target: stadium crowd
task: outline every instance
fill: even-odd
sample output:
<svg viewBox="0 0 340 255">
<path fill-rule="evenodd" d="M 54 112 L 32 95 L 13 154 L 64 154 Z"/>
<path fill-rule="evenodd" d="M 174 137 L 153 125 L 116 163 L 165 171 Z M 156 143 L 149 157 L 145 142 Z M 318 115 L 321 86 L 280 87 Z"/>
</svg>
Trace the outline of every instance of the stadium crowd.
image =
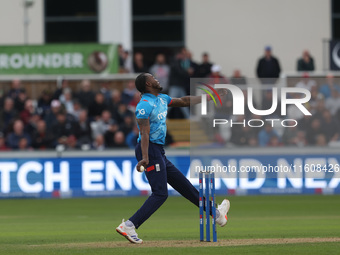
<svg viewBox="0 0 340 255">
<path fill-rule="evenodd" d="M 137 142 L 138 132 L 134 115 L 135 108 L 140 99 L 140 93 L 135 89 L 134 81 L 126 82 L 123 90 L 114 89 L 110 90 L 103 85 L 98 91 L 94 91 L 89 80 L 81 80 L 80 91 L 72 91 L 66 79 L 55 90 L 43 91 L 40 97 L 36 99 L 30 99 L 19 80 L 13 80 L 9 91 L 5 91 L 0 98 L 0 150 L 28 150 L 33 149 L 42 150 L 59 148 L 88 150 L 90 149 L 103 150 L 107 148 L 133 148 Z M 262 128 L 255 128 L 235 126 L 231 128 L 231 134 L 229 138 L 216 137 L 216 141 L 224 145 L 247 146 L 320 146 L 335 145 L 339 143 L 340 99 L 340 86 L 334 82 L 334 77 L 329 75 L 323 84 L 319 84 L 305 74 L 296 86 L 306 88 L 311 91 L 312 97 L 306 107 L 312 112 L 312 116 L 305 116 L 293 108 L 287 110 L 287 119 L 298 119 L 298 125 L 292 128 L 276 129 L 267 124 Z M 135 53 L 133 59 L 120 45 L 119 49 L 120 61 L 120 72 L 150 72 L 160 81 L 166 93 L 173 97 L 181 97 L 189 94 L 189 77 L 208 77 L 212 83 L 227 82 L 239 85 L 247 84 L 247 79 L 243 77 L 240 70 L 234 70 L 232 76 L 228 78 L 221 73 L 221 67 L 210 62 L 208 53 L 203 53 L 201 63 L 197 63 L 192 60 L 190 51 L 184 48 L 178 51 L 171 61 L 167 61 L 165 54 L 157 54 L 154 64 L 149 66 L 145 63 L 143 54 L 139 52 Z M 256 70 L 259 79 L 265 84 L 269 77 L 271 83 L 275 83 L 281 71 L 278 59 L 273 56 L 271 47 L 266 47 L 264 55 L 258 62 Z M 314 71 L 314 62 L 308 51 L 304 51 L 302 57 L 297 60 L 297 71 Z M 269 109 L 272 102 L 271 90 L 266 90 L 263 95 L 259 109 Z M 189 118 L 189 109 L 183 108 L 179 111 L 175 111 L 169 116 L 175 118 Z M 246 115 L 236 120 L 251 119 L 260 119 L 260 116 L 255 116 L 248 111 Z M 231 112 L 232 103 L 230 99 L 226 107 L 225 112 Z M 173 143 L 172 136 L 167 134 L 167 144 Z M 280 118 L 280 108 L 271 117 Z"/>
<path fill-rule="evenodd" d="M 92 90 L 90 81 L 86 80 L 81 81 L 81 89 L 78 91 L 72 91 L 68 85 L 68 81 L 64 80 L 61 86 L 54 91 L 43 91 L 40 97 L 35 101 L 28 98 L 25 90 L 21 88 L 20 81 L 14 80 L 11 85 L 11 89 L 5 94 L 2 99 L 3 106 L 0 111 L 1 117 L 0 126 L 1 130 L 0 139 L 0 150 L 19 149 L 51 149 L 61 145 L 68 149 L 73 149 L 80 148 L 84 150 L 93 148 L 100 150 L 107 148 L 112 148 L 133 147 L 136 142 L 138 131 L 135 124 L 134 115 L 134 111 L 139 99 L 139 95 L 135 90 L 133 82 L 128 82 L 123 91 L 114 90 L 112 91 L 106 90 L 94 91 Z"/>
<path fill-rule="evenodd" d="M 246 108 L 246 115 L 235 119 L 238 122 L 246 121 L 252 119 L 259 119 L 263 120 L 265 124 L 262 128 L 253 128 L 248 126 L 236 125 L 231 128 L 230 138 L 229 142 L 234 145 L 241 146 L 268 146 L 272 147 L 289 146 L 296 146 L 300 147 L 309 146 L 340 146 L 340 128 L 339 124 L 340 120 L 340 85 L 336 84 L 332 75 L 328 75 L 324 83 L 318 85 L 315 80 L 310 79 L 306 73 L 303 78 L 294 86 L 299 87 L 303 87 L 311 91 L 311 100 L 303 106 L 313 115 L 305 115 L 294 105 L 288 105 L 286 117 L 281 115 L 281 103 L 278 101 L 278 106 L 275 112 L 269 116 L 260 116 L 253 114 Z M 265 90 L 259 109 L 270 109 L 272 104 L 272 90 Z M 285 119 L 290 120 L 285 125 L 295 127 L 284 127 L 280 126 L 277 120 L 273 126 L 272 122 L 265 121 L 265 119 Z M 298 98 L 302 94 L 290 94 L 290 98 Z"/>
</svg>

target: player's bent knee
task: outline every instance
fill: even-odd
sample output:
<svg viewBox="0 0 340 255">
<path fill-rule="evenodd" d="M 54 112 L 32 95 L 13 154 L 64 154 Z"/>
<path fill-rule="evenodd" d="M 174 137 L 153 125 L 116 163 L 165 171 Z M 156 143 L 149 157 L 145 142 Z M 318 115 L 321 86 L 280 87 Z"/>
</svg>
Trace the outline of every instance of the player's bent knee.
<svg viewBox="0 0 340 255">
<path fill-rule="evenodd" d="M 166 193 L 154 193 L 155 198 L 159 199 L 157 200 L 163 201 L 163 202 L 167 200 L 168 196 L 168 194 Z"/>
</svg>

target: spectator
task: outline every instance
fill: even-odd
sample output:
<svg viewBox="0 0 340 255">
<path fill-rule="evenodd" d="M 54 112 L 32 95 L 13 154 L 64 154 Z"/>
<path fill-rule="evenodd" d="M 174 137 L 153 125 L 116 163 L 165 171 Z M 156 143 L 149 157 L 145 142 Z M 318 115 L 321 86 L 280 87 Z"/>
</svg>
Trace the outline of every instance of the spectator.
<svg viewBox="0 0 340 255">
<path fill-rule="evenodd" d="M 249 144 L 254 141 L 258 142 L 258 138 L 260 131 L 265 127 L 254 128 L 252 127 L 251 126 L 249 131 L 253 134 L 250 135 L 248 134 L 250 137 L 248 142 Z M 255 119 L 263 119 L 263 116 L 257 115 L 250 112 L 246 115 L 246 120 Z M 254 138 L 256 139 L 251 139 Z"/>
<path fill-rule="evenodd" d="M 181 51 L 182 56 L 181 63 L 182 68 L 189 74 L 190 77 L 194 72 L 194 69 L 193 71 L 191 64 L 191 58 L 190 60 L 191 55 L 189 51 L 185 48 L 182 48 Z"/>
<path fill-rule="evenodd" d="M 74 115 L 74 105 L 72 99 L 72 92 L 70 88 L 65 88 L 63 91 L 62 95 L 60 96 L 59 100 L 64 106 L 67 113 Z"/>
<path fill-rule="evenodd" d="M 228 94 L 222 97 L 221 99 L 223 103 L 221 107 L 220 105 L 215 111 L 215 116 L 218 118 L 231 114 L 232 108 L 232 97 L 231 93 L 228 93 Z M 211 84 L 218 84 L 220 83 L 227 84 L 229 83 L 227 79 L 224 75 L 221 74 L 221 67 L 218 65 L 214 64 L 211 68 L 211 74 L 208 76 L 210 85 Z"/>
<path fill-rule="evenodd" d="M 298 146 L 299 142 L 298 137 L 298 133 L 301 131 L 299 131 L 297 126 L 293 127 L 294 123 L 293 121 L 289 121 L 287 125 L 292 126 L 284 129 L 284 132 L 282 136 L 282 141 L 285 145 L 290 146 Z"/>
<path fill-rule="evenodd" d="M 321 125 L 321 120 L 318 118 L 313 118 L 311 121 L 310 127 L 308 128 L 307 129 L 306 134 L 306 138 L 308 145 L 316 145 L 317 143 L 317 137 L 320 135 L 324 135 L 323 132 Z"/>
<path fill-rule="evenodd" d="M 89 147 L 92 143 L 92 132 L 90 124 L 87 117 L 87 112 L 86 110 L 82 110 L 79 115 L 79 119 L 78 122 L 75 123 L 75 127 L 74 128 L 75 132 L 74 133 L 78 143 L 78 147 L 81 148 L 85 145 L 89 145 Z"/>
<path fill-rule="evenodd" d="M 246 119 L 261 119 L 261 116 L 258 116 L 254 114 L 249 110 L 248 103 L 248 91 L 245 89 L 242 90 L 242 91 L 244 95 L 244 102 L 243 102 L 245 114 L 244 114 Z M 228 99 L 226 100 L 226 104 L 224 105 L 230 105 L 229 111 L 227 111 L 231 114 L 232 114 L 231 109 L 232 111 L 232 105 L 233 99 L 231 95 L 231 93 L 229 93 L 226 95 Z M 255 100 L 253 100 L 253 105 L 255 109 L 259 109 L 259 108 Z"/>
<path fill-rule="evenodd" d="M 137 140 L 139 135 L 139 130 L 137 126 L 138 125 L 134 125 L 134 126 L 131 132 L 126 136 L 126 140 L 125 142 L 130 149 L 134 149 L 137 144 Z"/>
<path fill-rule="evenodd" d="M 57 115 L 57 121 L 52 127 L 52 131 L 54 136 L 57 143 L 62 145 L 67 146 L 68 138 L 70 136 L 74 134 L 74 126 L 72 122 L 67 119 L 66 114 L 64 111 L 60 111 Z"/>
<path fill-rule="evenodd" d="M 314 71 L 315 67 L 314 66 L 314 60 L 312 56 L 310 54 L 308 50 L 304 50 L 302 56 L 302 57 L 297 60 L 297 71 Z"/>
<path fill-rule="evenodd" d="M 4 99 L 5 97 L 3 89 L 0 89 L 0 106 L 3 106 L 4 102 Z"/>
<path fill-rule="evenodd" d="M 307 145 L 306 136 L 304 131 L 299 130 L 297 134 L 297 139 L 296 137 L 295 144 L 299 147 L 305 147 Z"/>
<path fill-rule="evenodd" d="M 33 148 L 41 150 L 49 149 L 54 147 L 54 138 L 52 134 L 52 132 L 48 132 L 46 125 L 46 122 L 43 120 L 39 120 L 37 123 L 35 132 L 33 133 L 32 140 L 32 144 Z"/>
<path fill-rule="evenodd" d="M 325 110 L 322 113 L 322 126 L 323 134 L 325 135 L 326 141 L 327 143 L 337 141 L 339 138 L 339 125 L 338 121 L 334 118 L 332 116 L 330 112 L 331 111 Z"/>
<path fill-rule="evenodd" d="M 94 93 L 91 89 L 91 84 L 89 80 L 83 80 L 81 83 L 81 89 L 79 93 L 77 94 L 77 98 L 81 104 L 85 109 L 88 109 L 90 105 L 94 102 L 94 98 L 95 94 Z"/>
<path fill-rule="evenodd" d="M 334 76 L 332 74 L 328 74 L 326 78 L 326 83 L 320 86 L 319 92 L 327 99 L 327 98 L 331 97 L 331 94 L 332 90 L 335 90 L 340 93 L 340 86 L 334 82 Z"/>
<path fill-rule="evenodd" d="M 234 125 L 231 127 L 231 131 L 230 142 L 234 145 L 241 146 L 245 146 L 249 144 L 249 139 L 255 135 L 254 132 L 251 131 L 255 130 L 246 125 L 245 126 L 241 125 Z M 236 122 L 239 123 L 244 121 L 245 120 L 244 116 L 240 115 L 241 116 L 237 116 Z"/>
<path fill-rule="evenodd" d="M 262 110 L 266 110 L 271 109 L 271 108 L 273 104 L 273 91 L 272 89 L 268 89 L 264 91 L 264 95 L 262 101 L 261 108 Z M 279 101 L 277 104 L 276 110 L 269 116 L 265 116 L 268 117 L 275 117 L 279 118 L 281 113 L 281 104 Z"/>
<path fill-rule="evenodd" d="M 2 89 L 1 87 L 0 92 L 0 105 L 4 104 L 3 103 L 4 98 L 6 97 L 6 94 L 3 87 Z M 2 84 L 1 82 L 0 84 Z"/>
<path fill-rule="evenodd" d="M 163 88 L 163 93 L 167 91 L 168 91 L 169 81 L 170 69 L 169 65 L 166 64 L 166 60 L 164 54 L 158 54 L 156 57 L 155 64 L 151 66 L 150 71 L 150 73 L 154 75 L 154 76 L 160 83 Z"/>
<path fill-rule="evenodd" d="M 114 110 L 116 111 L 114 111 L 112 116 L 114 120 L 118 123 L 120 123 L 124 122 L 124 117 L 129 114 L 133 114 L 129 109 L 128 111 L 127 105 L 123 104 L 119 104 L 117 109 Z"/>
<path fill-rule="evenodd" d="M 19 143 L 22 138 L 24 138 L 27 140 L 27 144 L 29 147 L 31 143 L 31 139 L 28 134 L 24 132 L 24 125 L 22 121 L 23 120 L 15 120 L 13 126 L 13 132 L 9 134 L 7 138 L 7 142 L 8 146 L 12 149 L 18 149 L 19 147 Z"/>
<path fill-rule="evenodd" d="M 103 82 L 105 83 L 101 83 L 100 87 L 99 92 L 103 94 L 105 101 L 105 103 L 108 103 L 110 100 L 111 96 L 111 92 L 109 88 L 109 83 L 107 82 Z"/>
<path fill-rule="evenodd" d="M 72 116 L 73 116 L 75 121 L 76 121 L 80 118 L 79 117 L 80 114 L 83 110 L 80 103 L 77 99 L 74 99 L 73 102 L 73 111 Z"/>
<path fill-rule="evenodd" d="M 279 138 L 278 134 L 277 133 L 273 128 L 271 125 L 272 124 L 267 123 L 263 129 L 259 132 L 258 137 L 258 141 L 260 146 L 263 147 L 269 145 L 269 143 L 273 136 Z"/>
<path fill-rule="evenodd" d="M 188 68 L 188 72 L 190 76 L 191 77 L 195 77 L 195 75 L 197 75 L 199 65 L 194 61 L 193 60 L 191 51 L 187 50 L 186 53 L 187 53 L 186 56 L 187 60 L 185 61 L 189 61 L 190 65 L 189 70 Z M 187 94 L 190 94 L 190 89 L 187 89 Z"/>
<path fill-rule="evenodd" d="M 100 134 L 101 135 L 97 135 L 95 138 L 95 140 L 93 144 L 93 147 L 95 150 L 102 151 L 105 149 L 104 136 Z"/>
<path fill-rule="evenodd" d="M 47 129 L 50 130 L 51 127 L 56 123 L 57 119 L 57 115 L 61 110 L 62 109 L 60 101 L 53 99 L 51 103 L 51 108 L 45 115 L 44 119 L 47 125 Z"/>
<path fill-rule="evenodd" d="M 244 146 L 251 145 L 252 142 L 257 144 L 257 139 L 258 131 L 256 128 L 252 128 L 247 125 L 243 126 L 244 125 L 233 125 L 231 128 L 231 132 L 230 141 L 232 144 L 240 146 Z M 244 116 L 240 115 L 242 116 L 237 116 L 236 122 L 242 122 L 245 120 Z"/>
<path fill-rule="evenodd" d="M 25 126 L 26 125 L 28 124 L 31 117 L 35 112 L 35 108 L 32 100 L 28 99 L 25 103 L 25 105 L 24 110 L 20 112 L 20 118 L 23 122 Z"/>
<path fill-rule="evenodd" d="M 114 138 L 114 147 L 117 148 L 127 148 L 127 145 L 125 143 L 125 137 L 123 132 L 121 131 L 119 131 L 115 133 Z"/>
<path fill-rule="evenodd" d="M 137 90 L 135 86 L 134 81 L 128 81 L 121 95 L 121 99 L 122 103 L 127 104 L 129 104 L 133 98 Z"/>
<path fill-rule="evenodd" d="M 217 84 L 221 83 L 225 84 L 229 83 L 227 79 L 224 75 L 221 74 L 221 66 L 214 64 L 211 68 L 211 73 L 208 77 L 210 81 L 208 82 L 212 84 Z"/>
<path fill-rule="evenodd" d="M 111 97 L 111 101 L 113 105 L 117 106 L 122 103 L 122 95 L 120 91 L 116 89 L 114 89 L 113 91 L 112 89 Z"/>
<path fill-rule="evenodd" d="M 90 120 L 94 120 L 98 119 L 102 115 L 103 111 L 108 109 L 108 107 L 105 101 L 104 95 L 103 94 L 99 92 L 100 93 L 97 93 L 95 97 L 95 101 L 91 104 L 88 111 L 88 115 L 90 119 Z"/>
<path fill-rule="evenodd" d="M 322 117 L 322 114 L 326 109 L 325 105 L 325 101 L 322 99 L 321 99 L 316 102 L 316 106 L 314 110 L 312 111 L 311 112 L 313 117 L 321 118 L 320 119 L 321 121 Z"/>
<path fill-rule="evenodd" d="M 148 68 L 146 66 L 143 59 L 143 54 L 139 52 L 136 52 L 134 56 L 133 67 L 133 69 L 135 73 L 139 73 L 148 72 Z"/>
<path fill-rule="evenodd" d="M 8 97 L 6 99 L 5 97 L 3 109 L 0 108 L 0 117 L 1 115 L 0 124 L 0 131 L 2 131 L 6 134 L 7 134 L 9 127 L 13 120 L 17 117 L 18 117 L 18 113 L 14 107 L 14 101 L 12 98 Z"/>
<path fill-rule="evenodd" d="M 64 90 L 64 89 L 69 88 L 68 80 L 66 80 L 62 78 L 58 80 L 57 84 L 57 88 L 54 93 L 52 99 L 54 99 L 59 100 L 59 99 L 62 94 Z"/>
<path fill-rule="evenodd" d="M 284 145 L 280 142 L 280 140 L 278 136 L 271 136 L 270 138 L 267 146 L 272 147 L 280 147 Z"/>
<path fill-rule="evenodd" d="M 118 49 L 119 61 L 119 65 L 121 72 L 123 68 L 124 70 L 124 50 L 122 44 L 118 44 Z"/>
<path fill-rule="evenodd" d="M 176 55 L 175 59 L 171 65 L 170 69 L 169 82 L 169 96 L 173 98 L 179 98 L 187 95 L 187 90 L 189 90 L 190 86 L 190 70 L 190 60 L 188 61 L 186 57 L 187 53 L 185 48 L 182 48 Z M 184 107 L 179 109 L 182 113 L 184 117 L 185 118 L 189 118 L 190 114 L 189 113 L 189 109 L 186 107 Z"/>
<path fill-rule="evenodd" d="M 18 149 L 21 150 L 27 150 L 32 149 L 29 145 L 27 138 L 23 137 L 21 138 L 20 139 L 18 145 Z"/>
<path fill-rule="evenodd" d="M 261 79 L 262 84 L 274 84 L 279 77 L 281 70 L 280 65 L 278 59 L 273 56 L 272 54 L 272 50 L 270 46 L 266 46 L 265 48 L 264 57 L 263 57 L 258 61 L 257 70 L 257 77 Z"/>
<path fill-rule="evenodd" d="M 3 133 L 1 131 L 0 134 L 0 151 L 8 151 L 11 149 L 6 146 L 6 141 Z"/>
<path fill-rule="evenodd" d="M 21 81 L 17 79 L 16 79 L 12 81 L 10 90 L 8 92 L 6 96 L 7 97 L 11 98 L 12 100 L 16 101 L 19 95 L 22 91 L 21 85 Z"/>
<path fill-rule="evenodd" d="M 108 128 L 104 134 L 105 146 L 109 148 L 113 148 L 115 146 L 114 139 L 115 134 L 119 131 L 119 127 L 116 123 L 112 123 Z"/>
<path fill-rule="evenodd" d="M 340 110 L 340 96 L 339 92 L 335 89 L 333 89 L 331 93 L 331 97 L 328 97 L 325 101 L 325 107 L 330 111 L 333 116 Z"/>
<path fill-rule="evenodd" d="M 71 135 L 67 137 L 66 148 L 68 150 L 75 150 L 77 147 L 77 140 L 75 136 L 76 135 Z"/>
<path fill-rule="evenodd" d="M 251 136 L 253 137 L 250 137 L 248 141 L 248 145 L 251 147 L 255 147 L 258 146 L 258 141 L 257 137 Z"/>
<path fill-rule="evenodd" d="M 94 122 L 91 123 L 91 127 L 93 135 L 93 137 L 97 137 L 99 135 L 104 135 L 105 132 L 109 129 L 110 125 L 114 124 L 115 123 L 113 119 L 111 118 L 111 114 L 108 110 L 104 110 L 102 113 L 101 118 L 99 118 Z"/>
<path fill-rule="evenodd" d="M 139 91 L 136 91 L 132 99 L 128 105 L 128 107 L 127 107 L 129 111 L 134 112 L 135 112 L 137 105 L 139 102 L 141 98 L 141 95 Z"/>
<path fill-rule="evenodd" d="M 24 109 L 25 103 L 27 99 L 28 98 L 25 90 L 21 90 L 18 95 L 16 99 L 15 100 L 15 109 L 19 112 L 23 111 Z"/>
<path fill-rule="evenodd" d="M 327 146 L 327 139 L 325 135 L 323 134 L 319 134 L 318 136 L 317 134 L 316 141 L 315 145 L 318 146 Z"/>
<path fill-rule="evenodd" d="M 132 58 L 131 57 L 129 51 L 124 51 L 123 60 L 124 58 L 124 68 L 121 70 L 124 72 L 129 73 L 134 71 L 133 66 Z"/>
<path fill-rule="evenodd" d="M 301 80 L 296 84 L 296 87 L 299 88 L 303 88 L 309 90 L 313 89 L 312 88 L 312 87 L 317 86 L 316 81 L 311 79 L 310 78 L 309 74 L 308 73 L 304 73 Z"/>
<path fill-rule="evenodd" d="M 39 114 L 35 112 L 36 113 L 34 113 L 29 117 L 28 122 L 25 127 L 25 132 L 29 134 L 29 135 L 31 138 L 34 133 L 37 127 L 37 122 L 42 119 L 41 118 Z"/>
<path fill-rule="evenodd" d="M 44 117 L 44 116 L 49 109 L 50 111 L 51 106 L 51 102 L 52 98 L 51 97 L 51 93 L 49 91 L 45 90 L 43 90 L 41 95 L 38 100 L 38 106 L 37 104 L 38 109 L 37 110 L 42 117 Z"/>
<path fill-rule="evenodd" d="M 233 74 L 231 78 L 230 79 L 231 84 L 236 85 L 246 85 L 247 83 L 246 78 L 243 76 L 242 75 L 240 70 L 239 69 L 235 69 L 233 72 Z"/>
<path fill-rule="evenodd" d="M 133 115 L 131 114 L 126 114 L 124 117 L 124 122 L 121 124 L 120 129 L 124 134 L 124 136 L 127 136 L 132 130 L 135 125 Z"/>
<path fill-rule="evenodd" d="M 314 112 L 317 106 L 318 102 L 319 101 L 323 99 L 322 95 L 318 92 L 318 90 L 317 86 L 312 86 L 310 90 L 311 96 L 311 98 L 307 104 L 306 102 L 306 106 L 308 106 L 310 112 Z"/>
<path fill-rule="evenodd" d="M 211 68 L 213 64 L 210 62 L 209 58 L 209 54 L 206 52 L 205 51 L 202 55 L 202 63 L 198 66 L 197 75 L 198 77 L 202 77 L 203 78 L 209 76 L 211 72 Z"/>
<path fill-rule="evenodd" d="M 113 117 L 113 119 L 115 115 L 118 110 L 118 106 L 121 104 L 122 100 L 121 98 L 122 98 L 121 92 L 117 89 L 113 89 L 111 93 L 111 99 L 108 105 L 108 108 L 110 112 Z"/>
</svg>

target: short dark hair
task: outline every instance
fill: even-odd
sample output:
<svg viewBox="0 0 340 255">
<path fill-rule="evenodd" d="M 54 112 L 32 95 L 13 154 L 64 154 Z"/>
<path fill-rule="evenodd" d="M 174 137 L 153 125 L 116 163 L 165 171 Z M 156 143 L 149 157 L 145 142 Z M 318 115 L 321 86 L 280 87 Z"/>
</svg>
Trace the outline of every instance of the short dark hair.
<svg viewBox="0 0 340 255">
<path fill-rule="evenodd" d="M 138 91 L 142 93 L 146 93 L 145 92 L 146 85 L 147 73 L 143 73 L 139 74 L 135 80 L 135 85 Z"/>
</svg>

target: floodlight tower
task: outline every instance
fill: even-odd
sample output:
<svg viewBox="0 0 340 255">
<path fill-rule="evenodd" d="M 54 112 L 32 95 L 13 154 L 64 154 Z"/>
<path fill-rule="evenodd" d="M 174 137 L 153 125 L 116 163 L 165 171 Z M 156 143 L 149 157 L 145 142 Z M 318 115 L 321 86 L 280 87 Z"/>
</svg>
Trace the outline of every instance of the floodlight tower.
<svg viewBox="0 0 340 255">
<path fill-rule="evenodd" d="M 28 29 L 30 22 L 30 20 L 28 16 L 28 9 L 33 6 L 34 2 L 34 0 L 23 0 L 24 12 L 24 44 L 28 44 Z"/>
</svg>

